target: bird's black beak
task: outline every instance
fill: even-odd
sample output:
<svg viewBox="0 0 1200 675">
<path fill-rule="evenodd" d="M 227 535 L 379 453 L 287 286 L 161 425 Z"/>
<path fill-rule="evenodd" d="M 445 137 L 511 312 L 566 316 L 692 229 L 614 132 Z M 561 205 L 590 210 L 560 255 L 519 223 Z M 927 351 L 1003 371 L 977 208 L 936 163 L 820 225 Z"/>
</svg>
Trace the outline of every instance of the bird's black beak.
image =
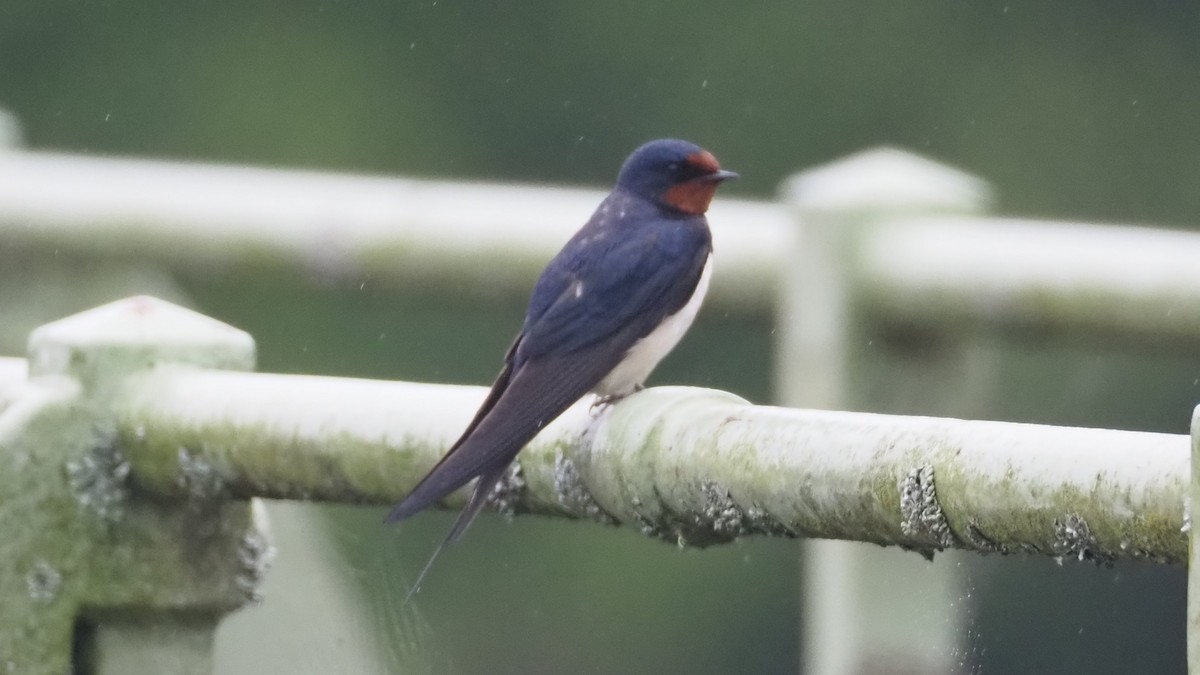
<svg viewBox="0 0 1200 675">
<path fill-rule="evenodd" d="M 728 180 L 736 179 L 740 177 L 740 174 L 732 171 L 724 170 L 719 170 L 711 174 L 704 176 L 704 180 L 712 182 L 722 182 Z"/>
</svg>

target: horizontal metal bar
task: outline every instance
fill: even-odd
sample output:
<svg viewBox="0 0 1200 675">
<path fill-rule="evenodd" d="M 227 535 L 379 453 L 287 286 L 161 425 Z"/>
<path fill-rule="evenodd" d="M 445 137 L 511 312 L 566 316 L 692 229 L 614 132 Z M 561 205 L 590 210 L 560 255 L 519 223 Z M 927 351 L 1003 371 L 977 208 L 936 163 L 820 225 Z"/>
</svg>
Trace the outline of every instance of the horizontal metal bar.
<svg viewBox="0 0 1200 675">
<path fill-rule="evenodd" d="M 419 180 L 244 167 L 66 155 L 36 152 L 0 152 L 0 239 L 62 252 L 126 256 L 130 253 L 176 267 L 225 266 L 245 262 L 300 266 L 321 276 L 423 287 L 479 288 L 494 292 L 527 293 L 544 265 L 591 214 L 605 194 L 598 190 Z M 729 311 L 766 313 L 773 307 L 776 272 L 782 267 L 789 232 L 784 208 L 772 203 L 720 199 L 711 212 L 719 289 L 712 290 L 711 301 Z"/>
<path fill-rule="evenodd" d="M 182 269 L 243 264 L 297 266 L 320 277 L 427 288 L 479 288 L 491 293 L 526 294 L 546 261 L 586 219 L 604 194 L 598 190 L 419 180 L 242 167 L 11 151 L 0 153 L 0 237 L 8 244 L 89 255 L 140 256 Z M 1192 263 L 1200 252 L 1200 234 L 1164 230 L 966 216 L 893 215 L 875 209 L 852 267 L 878 316 L 951 327 L 980 322 L 1200 340 L 1200 272 Z M 710 301 L 721 312 L 765 314 L 776 309 L 779 284 L 799 222 L 809 215 L 802 209 L 791 213 L 778 203 L 717 199 L 711 212 L 717 268 Z M 854 215 L 865 205 L 845 197 L 836 207 Z M 813 208 L 834 208 L 819 199 Z"/>
<path fill-rule="evenodd" d="M 621 522 L 673 541 L 701 545 L 756 533 L 856 540 L 931 550 L 1022 551 L 1105 561 L 1127 557 L 1177 564 L 1185 560 L 1184 503 L 1189 473 L 1189 438 L 1178 435 L 754 406 L 723 392 L 684 388 L 654 388 L 630 397 L 593 420 L 585 400 L 547 428 L 521 455 L 519 475 L 506 481 L 500 500 L 508 509 Z M 401 498 L 460 431 L 485 393 L 483 388 L 315 377 L 166 369 L 133 380 L 117 401 L 123 440 L 137 482 L 157 492 L 201 498 L 215 494 L 386 503 Z M 461 505 L 462 493 L 446 505 Z"/>
<path fill-rule="evenodd" d="M 941 216 L 887 220 L 864 237 L 860 263 L 862 289 L 875 316 L 946 328 L 977 323 L 1026 326 L 1091 334 L 1101 331 L 1109 334 L 1200 341 L 1200 237 L 1196 233 L 1135 227 L 960 216 Z"/>
</svg>

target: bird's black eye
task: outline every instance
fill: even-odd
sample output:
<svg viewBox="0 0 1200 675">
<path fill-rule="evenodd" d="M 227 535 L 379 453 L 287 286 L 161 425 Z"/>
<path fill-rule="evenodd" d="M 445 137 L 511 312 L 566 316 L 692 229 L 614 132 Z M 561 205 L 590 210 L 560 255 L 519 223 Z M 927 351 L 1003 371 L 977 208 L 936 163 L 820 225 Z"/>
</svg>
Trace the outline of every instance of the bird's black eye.
<svg viewBox="0 0 1200 675">
<path fill-rule="evenodd" d="M 680 168 L 680 164 L 677 162 L 672 162 L 668 164 L 668 170 L 673 173 L 677 173 Z"/>
</svg>

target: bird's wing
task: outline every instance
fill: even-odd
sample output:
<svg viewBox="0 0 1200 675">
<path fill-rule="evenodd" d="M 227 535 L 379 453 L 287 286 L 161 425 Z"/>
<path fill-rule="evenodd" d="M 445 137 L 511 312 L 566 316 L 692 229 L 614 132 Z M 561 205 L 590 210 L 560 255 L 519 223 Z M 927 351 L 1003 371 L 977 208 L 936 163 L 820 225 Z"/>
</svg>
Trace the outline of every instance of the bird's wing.
<svg viewBox="0 0 1200 675">
<path fill-rule="evenodd" d="M 696 288 L 711 249 L 711 242 L 707 227 L 700 223 L 674 223 L 663 227 L 647 227 L 645 232 L 621 238 L 604 249 L 604 255 L 572 256 L 569 248 L 548 267 L 546 275 L 556 283 L 546 284 L 547 279 L 540 279 L 538 293 L 555 296 L 555 300 L 536 316 L 530 311 L 516 355 L 518 359 L 535 359 L 548 354 L 573 352 L 597 342 L 610 340 L 621 334 L 626 342 L 623 351 L 685 305 Z"/>
<path fill-rule="evenodd" d="M 473 475 L 458 483 L 453 471 L 445 465 L 454 458 L 459 449 L 494 407 L 507 388 L 512 375 L 514 353 L 521 340 L 521 335 L 518 335 L 506 354 L 504 366 L 492 385 L 487 396 L 471 421 L 460 436 L 443 456 L 427 473 L 414 489 L 400 502 L 393 507 L 386 519 L 387 524 L 397 522 L 418 512 L 469 481 Z"/>
<path fill-rule="evenodd" d="M 518 451 L 545 425 L 582 396 L 592 386 L 583 383 L 594 376 L 598 382 L 608 370 L 596 376 L 590 372 L 604 367 L 604 358 L 590 358 L 580 361 L 559 357 L 526 363 L 514 371 L 511 362 L 507 364 L 467 431 L 404 499 L 395 506 L 387 518 L 388 522 L 395 522 L 411 516 L 443 498 L 475 477 L 507 466 Z M 489 484 L 480 496 L 485 499 Z"/>
<path fill-rule="evenodd" d="M 405 604 L 414 595 L 443 547 L 463 534 L 487 501 L 492 489 L 501 479 L 515 456 L 540 430 L 601 381 L 618 364 L 632 346 L 685 304 L 695 289 L 712 247 L 705 227 L 698 238 L 642 236 L 603 250 L 601 255 L 573 258 L 570 244 L 547 268 L 536 289 L 524 328 L 507 353 L 504 367 L 474 418 L 460 438 L 426 476 L 387 516 L 390 523 L 412 516 L 478 476 L 472 496 L 446 537 L 439 543 L 409 591 Z M 547 303 L 538 293 L 550 293 L 554 300 Z"/>
<path fill-rule="evenodd" d="M 501 479 L 517 453 L 547 423 L 555 418 L 585 393 L 613 367 L 623 354 L 617 354 L 615 361 L 604 354 L 608 346 L 601 342 L 578 354 L 553 356 L 525 363 L 508 377 L 502 375 L 487 398 L 492 406 L 482 408 L 469 430 L 405 499 L 398 504 L 387 517 L 389 522 L 398 521 L 416 513 L 478 476 L 470 501 L 460 514 L 451 530 L 435 549 L 410 589 L 404 604 L 416 593 L 434 561 L 446 545 L 461 536 L 486 503 L 494 487 Z"/>
<path fill-rule="evenodd" d="M 506 364 L 468 429 L 426 476 L 389 514 L 387 522 L 397 522 L 418 512 L 480 475 L 494 476 L 493 485 L 518 452 L 541 429 L 592 388 L 618 364 L 630 347 L 686 302 L 694 290 L 710 248 L 705 240 L 682 256 L 662 245 L 661 237 L 631 237 L 590 260 L 589 264 L 575 266 L 557 281 L 558 297 L 527 325 L 509 350 Z M 477 512 L 492 486 L 480 483 L 467 510 Z M 470 523 L 470 518 L 455 527 L 457 535 Z M 547 274 L 563 268 L 550 265 Z"/>
</svg>

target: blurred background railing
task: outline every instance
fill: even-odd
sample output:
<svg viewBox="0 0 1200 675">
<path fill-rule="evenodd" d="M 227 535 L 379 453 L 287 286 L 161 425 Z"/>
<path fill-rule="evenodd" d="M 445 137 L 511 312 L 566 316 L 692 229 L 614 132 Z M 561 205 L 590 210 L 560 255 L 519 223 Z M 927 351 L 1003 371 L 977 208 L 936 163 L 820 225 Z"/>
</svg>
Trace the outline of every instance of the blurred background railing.
<svg viewBox="0 0 1200 675">
<path fill-rule="evenodd" d="M 802 592 L 792 580 L 797 550 L 785 542 L 756 541 L 684 556 L 624 534 L 519 519 L 509 528 L 489 519 L 449 555 L 410 615 L 396 613 L 394 600 L 447 521 L 433 514 L 395 534 L 380 528 L 375 512 L 270 504 L 281 555 L 265 591 L 272 600 L 227 620 L 216 642 L 218 671 L 286 672 L 336 662 L 361 672 L 387 672 L 419 655 L 444 670 L 445 649 L 463 672 L 477 671 L 482 657 L 500 671 L 569 667 L 586 659 L 677 662 L 681 645 L 695 638 L 708 668 L 805 663 L 813 673 L 858 673 L 886 663 L 916 672 L 953 672 L 991 663 L 1001 672 L 1022 672 L 1021 659 L 1053 648 L 1078 663 L 1099 658 L 1164 673 L 1183 664 L 1183 572 L 1134 562 L 1059 568 L 1034 558 L 939 555 L 931 565 L 914 554 L 844 543 L 808 547 Z M 982 181 L 913 155 L 887 149 L 868 152 L 799 175 L 785 184 L 780 203 L 720 201 L 711 212 L 718 265 L 712 297 L 697 327 L 655 380 L 721 386 L 760 400 L 770 397 L 797 406 L 1184 431 L 1198 386 L 1190 354 L 1200 330 L 1199 238 L 1184 232 L 984 217 L 991 192 Z M 34 326 L 117 297 L 148 292 L 196 307 L 255 334 L 263 370 L 312 371 L 466 382 L 493 368 L 538 270 L 594 207 L 600 192 L 405 180 L 99 158 L 12 150 L 0 154 L 0 303 L 6 352 L 17 355 Z M 733 636 L 722 621 L 667 640 L 679 615 L 704 615 L 746 616 Z M 569 655 L 554 648 L 571 621 L 606 627 Z M 20 360 L 0 360 L 0 409 L 25 380 Z M 498 645 L 528 631 L 546 635 L 535 661 Z M 479 607 L 480 596 L 525 618 L 489 632 L 500 615 Z M 151 633 L 154 627 L 135 626 L 96 637 L 99 644 Z M 263 644 L 283 645 L 294 655 L 281 664 L 264 655 Z M 643 616 L 644 644 L 615 617 Z M 316 657 L 301 656 L 308 644 L 322 644 Z"/>
<path fill-rule="evenodd" d="M 464 180 L 605 188 L 628 151 L 652 137 L 677 136 L 704 144 L 743 179 L 722 188 L 712 219 L 720 230 L 734 198 L 768 204 L 782 222 L 757 254 L 779 257 L 784 283 L 757 294 L 738 270 L 722 268 L 695 327 L 651 381 L 721 389 L 753 401 L 1184 434 L 1200 388 L 1188 327 L 1167 294 L 1125 299 L 1088 288 L 1150 287 L 1179 272 L 1188 236 L 1161 228 L 1195 229 L 1200 220 L 1195 112 L 1200 105 L 1200 4 L 1129 3 L 1100 12 L 1079 3 L 716 2 L 463 4 L 446 2 L 264 3 L 92 3 L 16 0 L 0 20 L 0 108 L 0 147 L 29 147 L 61 176 L 38 182 L 62 197 L 58 208 L 99 198 L 63 161 L 163 167 L 242 177 L 198 202 L 173 192 L 169 200 L 199 209 L 270 195 L 258 171 L 232 172 L 206 163 L 320 170 L 268 173 L 296 186 L 338 172 L 421 178 L 420 183 L 377 179 L 407 194 Z M 1185 672 L 1183 569 L 1132 562 L 1098 567 L 1025 556 L 938 556 L 932 569 L 913 553 L 888 563 L 890 574 L 860 573 L 834 547 L 797 554 L 797 543 L 756 536 L 699 553 L 656 544 L 624 528 L 595 528 L 543 518 L 485 518 L 441 561 L 412 612 L 395 613 L 394 602 L 453 516 L 434 512 L 383 534 L 378 510 L 275 502 L 266 504 L 281 557 L 264 590 L 271 602 L 234 614 L 217 639 L 216 668 L 225 673 L 392 672 L 421 652 L 437 672 L 793 672 L 798 664 L 856 654 L 855 644 L 884 643 L 888 625 L 924 627 L 947 659 L 986 674 Z M 427 265 L 404 249 L 353 259 L 360 245 L 302 224 L 323 198 L 301 188 L 270 204 L 308 235 L 224 257 L 209 248 L 255 231 L 224 214 L 168 234 L 171 261 L 109 235 L 40 244 L 8 225 L 0 239 L 0 354 L 23 355 L 35 327 L 125 296 L 148 293 L 239 327 L 254 336 L 260 371 L 477 385 L 489 381 L 521 317 L 529 279 L 593 204 L 545 220 L 562 233 L 529 258 L 475 248 L 471 265 Z M 936 209 L 866 221 L 848 241 L 804 212 L 784 177 L 880 145 L 905 147 L 985 177 L 990 190 L 969 179 Z M 462 247 L 515 238 L 541 214 L 501 202 L 504 195 L 551 195 L 540 187 L 447 204 L 462 219 L 519 213 L 517 222 L 463 238 Z M 826 597 L 832 610 L 877 597 L 867 608 L 807 622 L 804 598 Z M 1070 304 L 1034 292 L 1062 274 L 1079 291 Z M 1015 274 L 1017 261 L 1041 280 L 1031 286 L 959 273 Z M 384 210 L 356 189 L 334 212 Z M 24 367 L 0 361 L 0 407 Z M 861 262 L 860 270 L 829 263 L 832 247 Z M 902 660 L 874 660 L 875 671 L 898 672 Z M 1060 237 L 1045 220 L 1078 220 Z M 1130 223 L 1128 228 L 1090 228 L 1085 222 Z M 1058 261 L 1098 255 L 1089 267 Z M 857 562 L 873 548 L 848 544 Z M 1104 259 L 1150 260 L 1110 268 Z M 718 260 L 738 255 L 720 243 Z"/>
</svg>

